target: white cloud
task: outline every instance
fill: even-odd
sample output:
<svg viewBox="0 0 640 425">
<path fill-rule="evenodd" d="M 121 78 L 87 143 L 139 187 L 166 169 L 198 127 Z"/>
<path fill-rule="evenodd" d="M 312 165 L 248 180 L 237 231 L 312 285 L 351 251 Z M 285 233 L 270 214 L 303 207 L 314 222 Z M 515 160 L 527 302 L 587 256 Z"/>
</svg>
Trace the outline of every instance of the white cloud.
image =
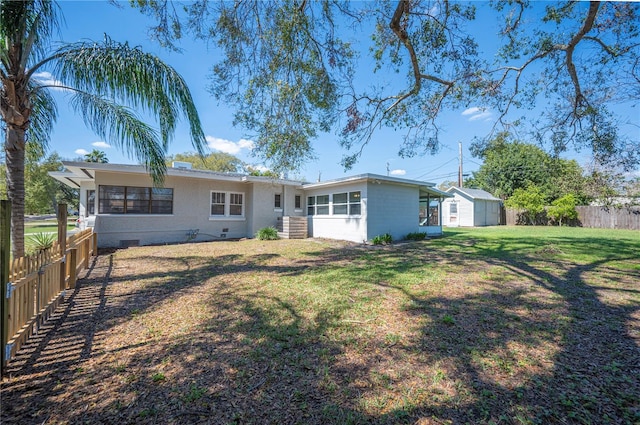
<svg viewBox="0 0 640 425">
<path fill-rule="evenodd" d="M 469 118 L 469 121 L 475 121 L 491 117 L 492 115 L 492 113 L 488 111 L 487 111 L 480 113 L 472 116 L 472 117 Z"/>
<path fill-rule="evenodd" d="M 207 143 L 210 148 L 218 151 L 234 155 L 239 153 L 242 149 L 251 150 L 253 149 L 254 145 L 252 141 L 244 139 L 240 139 L 237 143 L 229 140 L 218 138 L 211 136 L 206 136 Z"/>
<path fill-rule="evenodd" d="M 73 152 L 78 155 L 86 155 L 90 153 L 87 150 L 83 149 L 77 149 Z"/>
<path fill-rule="evenodd" d="M 111 145 L 103 141 L 92 142 L 92 146 L 105 149 L 111 148 Z"/>
<path fill-rule="evenodd" d="M 402 176 L 406 175 L 406 170 L 400 169 L 390 170 L 390 175 L 397 176 Z"/>
<path fill-rule="evenodd" d="M 472 107 L 463 111 L 462 114 L 464 116 L 469 116 L 468 121 L 487 120 L 492 116 L 492 112 L 488 111 L 484 108 L 476 107 Z"/>
<path fill-rule="evenodd" d="M 58 80 L 49 72 L 43 71 L 45 72 L 41 72 L 33 74 L 32 78 L 42 85 L 60 87 L 54 90 L 67 90 L 63 86 L 61 82 Z"/>
<path fill-rule="evenodd" d="M 463 116 L 475 114 L 482 111 L 480 108 L 476 107 L 471 107 L 462 112 L 462 114 Z"/>
</svg>

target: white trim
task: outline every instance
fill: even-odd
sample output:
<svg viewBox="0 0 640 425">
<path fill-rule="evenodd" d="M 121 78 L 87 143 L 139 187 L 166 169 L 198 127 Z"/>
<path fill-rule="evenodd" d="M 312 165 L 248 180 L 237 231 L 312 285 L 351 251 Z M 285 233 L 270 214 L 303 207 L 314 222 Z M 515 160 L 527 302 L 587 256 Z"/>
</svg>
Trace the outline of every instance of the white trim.
<svg viewBox="0 0 640 425">
<path fill-rule="evenodd" d="M 209 216 L 208 220 L 211 221 L 233 221 L 237 222 L 242 221 L 246 221 L 246 217 L 236 216 Z"/>
<path fill-rule="evenodd" d="M 238 221 L 245 220 L 245 215 L 247 198 L 244 192 L 227 191 L 215 190 L 210 190 L 209 200 L 208 205 L 209 211 L 209 220 L 231 220 Z M 224 211 L 224 215 L 216 214 L 211 214 L 212 198 L 213 193 L 221 193 L 225 195 Z M 230 215 L 231 199 L 231 195 L 242 195 L 241 214 L 239 215 Z M 220 203 L 215 205 L 221 205 Z M 238 205 L 237 203 L 232 205 Z"/>
</svg>

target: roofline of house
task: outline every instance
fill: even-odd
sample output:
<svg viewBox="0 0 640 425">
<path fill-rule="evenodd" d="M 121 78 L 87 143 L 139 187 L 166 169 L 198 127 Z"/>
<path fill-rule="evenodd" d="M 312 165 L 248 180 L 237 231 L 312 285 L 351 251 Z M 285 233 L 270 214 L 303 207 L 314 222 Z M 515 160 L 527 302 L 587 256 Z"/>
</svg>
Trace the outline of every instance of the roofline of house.
<svg viewBox="0 0 640 425">
<path fill-rule="evenodd" d="M 383 182 L 408 186 L 416 187 L 425 192 L 442 197 L 449 197 L 453 196 L 434 187 L 435 183 L 400 178 L 369 173 L 313 183 L 306 183 L 301 181 L 261 176 L 254 176 L 238 173 L 227 173 L 204 170 L 168 167 L 166 175 L 211 180 L 219 180 L 250 183 L 272 183 L 309 189 L 336 186 L 355 182 L 368 181 L 375 183 Z M 148 170 L 142 165 L 85 162 L 71 161 L 61 161 L 67 170 L 60 172 L 50 172 L 49 175 L 67 185 L 76 188 L 80 187 L 81 183 L 94 180 L 96 171 L 142 175 L 149 175 Z"/>
<path fill-rule="evenodd" d="M 141 165 L 102 163 L 81 162 L 75 161 L 62 161 L 67 171 L 59 172 L 49 172 L 50 176 L 72 187 L 79 187 L 81 182 L 95 180 L 95 171 L 144 175 L 150 175 L 145 166 Z M 294 186 L 301 186 L 303 182 L 299 181 L 262 176 L 252 176 L 240 173 L 229 173 L 204 170 L 167 167 L 166 176 L 175 176 L 214 180 L 219 180 L 239 182 L 248 182 L 273 183 Z"/>
<path fill-rule="evenodd" d="M 339 184 L 343 184 L 367 180 L 374 182 L 377 181 L 382 182 L 386 182 L 416 186 L 423 186 L 432 187 L 436 185 L 434 183 L 400 178 L 368 173 L 352 176 L 312 183 L 304 183 L 303 186 L 306 189 L 310 189 Z"/>
</svg>

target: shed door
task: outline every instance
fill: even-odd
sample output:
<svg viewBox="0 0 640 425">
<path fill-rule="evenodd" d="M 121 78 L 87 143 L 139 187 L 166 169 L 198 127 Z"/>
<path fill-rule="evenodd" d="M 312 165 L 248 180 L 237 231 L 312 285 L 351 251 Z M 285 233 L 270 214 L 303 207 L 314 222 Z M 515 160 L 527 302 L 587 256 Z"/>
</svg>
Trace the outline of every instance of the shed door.
<svg viewBox="0 0 640 425">
<path fill-rule="evenodd" d="M 458 203 L 452 201 L 449 205 L 449 226 L 454 227 L 455 227 L 459 226 L 458 215 Z"/>
</svg>

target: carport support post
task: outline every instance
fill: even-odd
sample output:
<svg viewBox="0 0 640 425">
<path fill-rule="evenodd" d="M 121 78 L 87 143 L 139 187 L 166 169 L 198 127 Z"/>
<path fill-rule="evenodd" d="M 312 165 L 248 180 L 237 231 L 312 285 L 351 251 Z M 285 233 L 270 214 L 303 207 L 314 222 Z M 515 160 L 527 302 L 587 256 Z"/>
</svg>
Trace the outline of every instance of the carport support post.
<svg viewBox="0 0 640 425">
<path fill-rule="evenodd" d="M 60 256 L 64 258 L 66 253 L 67 225 L 67 205 L 62 203 L 58 204 L 57 220 L 58 224 L 58 243 L 60 252 Z M 66 286 L 67 269 L 66 260 L 62 260 L 60 267 L 60 291 L 64 290 Z M 76 267 L 73 264 L 72 267 Z"/>
<path fill-rule="evenodd" d="M 5 375 L 6 367 L 6 345 L 8 341 L 8 315 L 9 311 L 8 307 L 7 288 L 9 281 L 10 245 L 10 231 L 11 203 L 7 200 L 0 200 L 0 287 L 1 285 L 0 295 L 2 296 L 0 313 L 1 323 L 0 352 L 0 377 Z"/>
</svg>

